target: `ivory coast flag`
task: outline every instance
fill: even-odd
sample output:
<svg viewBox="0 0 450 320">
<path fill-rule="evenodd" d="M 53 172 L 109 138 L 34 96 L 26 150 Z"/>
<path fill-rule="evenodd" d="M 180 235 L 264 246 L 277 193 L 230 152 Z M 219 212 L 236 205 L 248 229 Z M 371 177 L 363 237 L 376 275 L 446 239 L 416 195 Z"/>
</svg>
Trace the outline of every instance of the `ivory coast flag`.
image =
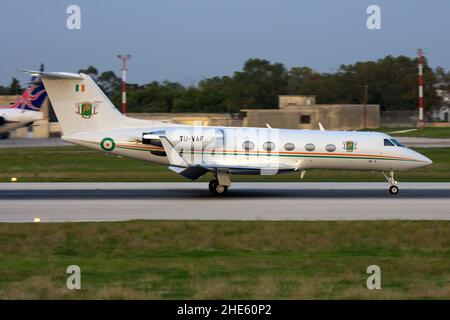
<svg viewBox="0 0 450 320">
<path fill-rule="evenodd" d="M 75 91 L 78 92 L 85 92 L 85 85 L 83 84 L 76 84 L 75 87 Z"/>
</svg>

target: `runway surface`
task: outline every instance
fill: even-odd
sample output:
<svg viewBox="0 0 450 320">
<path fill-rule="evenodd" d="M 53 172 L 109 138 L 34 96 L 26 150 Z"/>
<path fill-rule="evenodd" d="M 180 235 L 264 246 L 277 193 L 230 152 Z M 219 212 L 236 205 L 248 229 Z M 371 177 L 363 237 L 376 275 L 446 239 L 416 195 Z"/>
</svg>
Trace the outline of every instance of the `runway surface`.
<svg viewBox="0 0 450 320">
<path fill-rule="evenodd" d="M 72 144 L 65 142 L 56 136 L 55 138 L 30 138 L 10 139 L 0 140 L 0 148 L 13 148 L 34 147 L 55 147 L 68 146 L 72 146 Z"/>
<path fill-rule="evenodd" d="M 429 138 L 409 137 L 397 137 L 398 140 L 403 144 L 408 147 L 434 148 L 449 148 L 450 146 L 450 139 L 446 138 L 447 139 L 439 138 Z"/>
<path fill-rule="evenodd" d="M 0 222 L 32 222 L 37 216 L 44 222 L 87 221 L 117 221 L 141 219 L 208 220 L 370 220 L 393 219 L 430 220 L 450 220 L 450 183 L 400 183 L 400 194 L 393 196 L 387 192 L 387 183 L 299 183 L 234 183 L 225 197 L 218 197 L 210 194 L 205 183 L 0 183 Z"/>
</svg>

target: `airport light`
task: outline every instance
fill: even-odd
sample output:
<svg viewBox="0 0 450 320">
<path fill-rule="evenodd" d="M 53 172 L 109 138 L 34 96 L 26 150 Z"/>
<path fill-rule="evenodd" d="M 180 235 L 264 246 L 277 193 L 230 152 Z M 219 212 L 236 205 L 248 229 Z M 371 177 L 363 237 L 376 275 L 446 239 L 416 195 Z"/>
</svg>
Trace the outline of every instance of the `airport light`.
<svg viewBox="0 0 450 320">
<path fill-rule="evenodd" d="M 122 113 L 125 114 L 126 114 L 126 79 L 127 63 L 131 56 L 130 54 L 125 54 L 127 55 L 117 55 L 117 56 L 122 62 L 122 69 L 121 67 L 122 75 Z"/>
</svg>

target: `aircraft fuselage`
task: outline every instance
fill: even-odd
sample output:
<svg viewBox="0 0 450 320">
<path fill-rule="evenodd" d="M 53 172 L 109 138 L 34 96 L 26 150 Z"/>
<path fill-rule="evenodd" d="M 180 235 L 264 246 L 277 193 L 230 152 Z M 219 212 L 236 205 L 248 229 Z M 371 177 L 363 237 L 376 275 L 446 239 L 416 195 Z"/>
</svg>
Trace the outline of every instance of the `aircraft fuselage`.
<svg viewBox="0 0 450 320">
<path fill-rule="evenodd" d="M 27 125 L 32 122 L 43 118 L 43 113 L 39 111 L 26 110 L 15 108 L 0 108 L 0 134 L 3 133 L 8 132 Z"/>
<path fill-rule="evenodd" d="M 275 169 L 275 173 L 290 171 L 318 169 L 335 169 L 381 171 L 400 171 L 422 167 L 431 164 L 431 160 L 417 152 L 403 146 L 396 145 L 392 138 L 386 134 L 374 132 L 301 130 L 260 128 L 206 127 L 186 126 L 170 126 L 166 127 L 130 128 L 80 133 L 62 137 L 67 141 L 116 155 L 152 162 L 171 165 L 170 160 L 158 139 L 142 139 L 146 136 L 165 136 L 190 166 L 219 166 L 228 167 L 230 173 L 254 173 L 251 169 Z M 105 148 L 101 142 L 110 139 L 114 143 Z"/>
</svg>

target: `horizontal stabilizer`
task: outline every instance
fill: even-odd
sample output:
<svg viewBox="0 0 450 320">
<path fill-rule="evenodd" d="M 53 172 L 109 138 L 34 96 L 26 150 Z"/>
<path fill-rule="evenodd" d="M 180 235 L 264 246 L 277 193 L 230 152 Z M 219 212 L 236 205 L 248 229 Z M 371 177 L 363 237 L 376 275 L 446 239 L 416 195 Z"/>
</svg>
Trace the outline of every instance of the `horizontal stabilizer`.
<svg viewBox="0 0 450 320">
<path fill-rule="evenodd" d="M 23 72 L 31 74 L 33 76 L 38 76 L 42 78 L 56 79 L 75 80 L 81 80 L 83 79 L 82 75 L 76 73 L 56 72 L 47 72 L 39 71 L 27 70 L 23 70 Z"/>
</svg>

